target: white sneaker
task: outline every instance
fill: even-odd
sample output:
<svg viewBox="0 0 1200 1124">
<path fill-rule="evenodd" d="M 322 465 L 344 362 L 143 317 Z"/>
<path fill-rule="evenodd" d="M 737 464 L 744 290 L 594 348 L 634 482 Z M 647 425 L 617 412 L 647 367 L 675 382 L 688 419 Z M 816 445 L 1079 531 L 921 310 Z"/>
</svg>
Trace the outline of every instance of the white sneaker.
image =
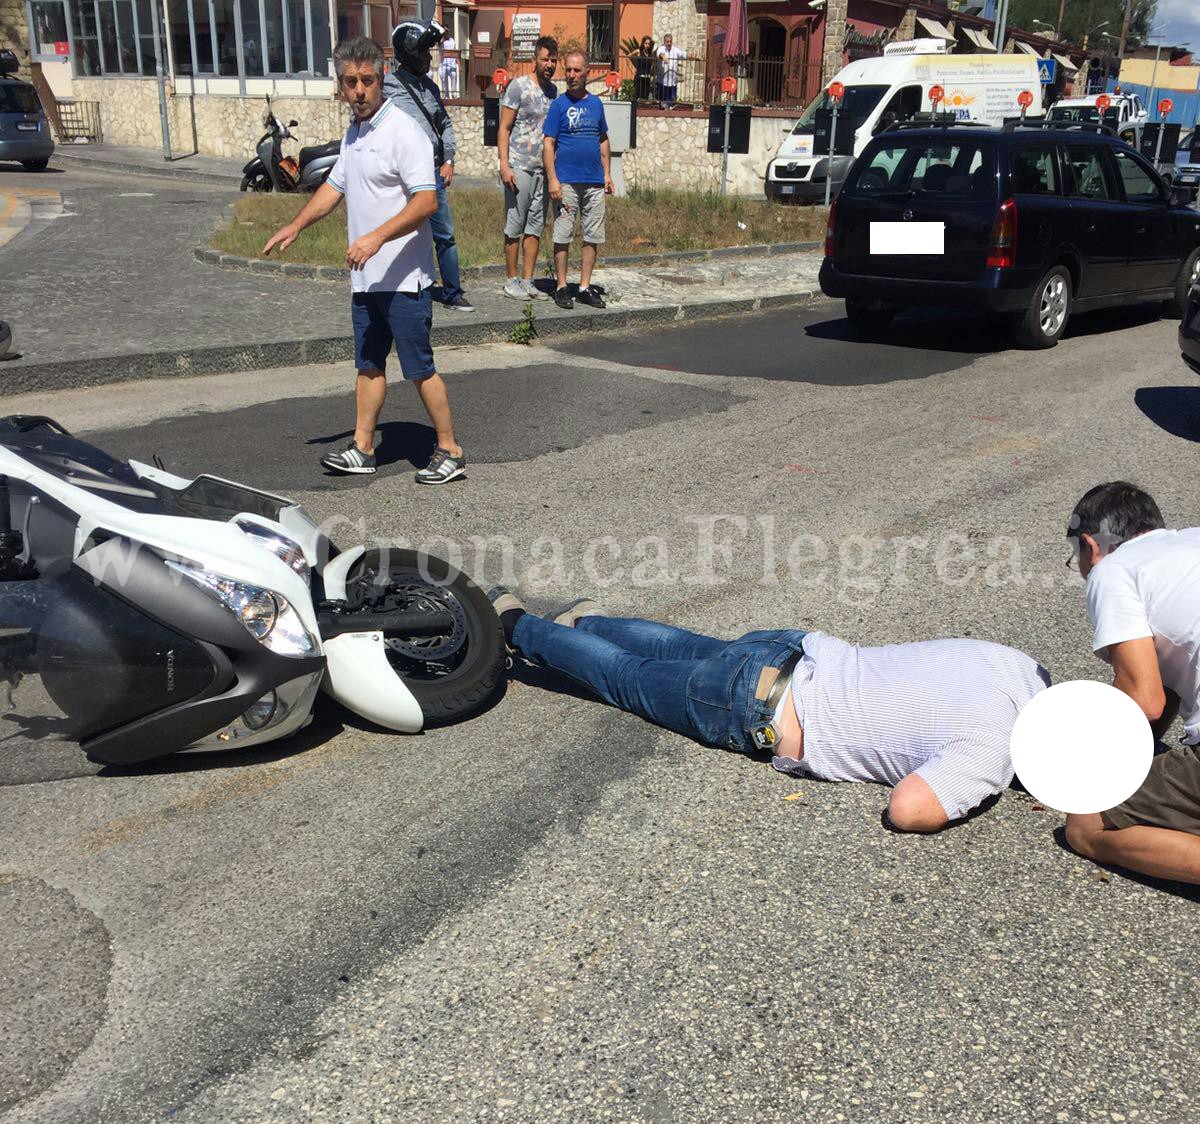
<svg viewBox="0 0 1200 1124">
<path fill-rule="evenodd" d="M 508 279 L 503 287 L 503 291 L 504 295 L 514 299 L 521 300 L 529 299 L 529 295 L 526 290 L 525 283 L 519 278 L 514 277 Z"/>
<path fill-rule="evenodd" d="M 532 279 L 522 282 L 526 290 L 527 296 L 535 300 L 549 300 L 549 294 L 538 288 L 533 280 Z"/>
</svg>

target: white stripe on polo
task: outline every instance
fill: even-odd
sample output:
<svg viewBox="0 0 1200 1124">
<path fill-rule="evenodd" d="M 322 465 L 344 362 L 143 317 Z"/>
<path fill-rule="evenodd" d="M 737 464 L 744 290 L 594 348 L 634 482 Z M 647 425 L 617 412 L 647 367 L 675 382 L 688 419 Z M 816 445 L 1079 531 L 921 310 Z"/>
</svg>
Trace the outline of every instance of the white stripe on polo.
<svg viewBox="0 0 1200 1124">
<path fill-rule="evenodd" d="M 395 107 L 387 99 L 368 121 L 352 123 L 343 140 L 339 157 L 327 183 L 345 196 L 350 242 L 371 232 L 400 213 L 417 191 L 436 191 L 432 144 L 414 121 Z M 429 222 L 424 222 L 417 230 L 384 244 L 362 269 L 351 271 L 352 291 L 417 292 L 433 284 L 433 240 Z"/>
<path fill-rule="evenodd" d="M 1048 684 L 1048 675 L 1030 656 L 999 644 L 971 639 L 946 639 L 878 647 L 860 647 L 818 632 L 810 632 L 804 637 L 805 664 L 792 679 L 792 693 L 804 734 L 803 768 L 808 774 L 824 780 L 879 782 L 893 786 L 913 771 L 927 782 L 950 819 L 958 818 L 1011 783 L 1013 773 L 1009 745 L 1011 729 L 1021 708 Z"/>
</svg>

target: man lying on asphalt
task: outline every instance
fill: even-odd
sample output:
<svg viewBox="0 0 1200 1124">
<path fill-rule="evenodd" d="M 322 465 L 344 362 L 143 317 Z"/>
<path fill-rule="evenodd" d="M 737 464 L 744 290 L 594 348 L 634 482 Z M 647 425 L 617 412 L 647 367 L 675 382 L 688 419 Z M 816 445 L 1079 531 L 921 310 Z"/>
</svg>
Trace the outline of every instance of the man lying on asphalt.
<svg viewBox="0 0 1200 1124">
<path fill-rule="evenodd" d="M 1004 789 L 1013 777 L 1009 745 L 1011 728 L 1022 707 L 1049 684 L 1048 674 L 1031 658 L 1009 647 L 972 639 L 947 639 L 870 648 L 854 645 L 816 631 L 790 630 L 751 632 L 731 642 L 644 620 L 608 617 L 594 601 L 578 601 L 547 620 L 531 615 L 513 593 L 500 586 L 490 592 L 511 649 L 526 659 L 561 673 L 588 687 L 605 702 L 701 742 L 743 752 L 769 751 L 776 770 L 831 781 L 877 782 L 894 786 L 888 804 L 888 819 L 896 830 L 915 832 L 937 831 Z"/>
<path fill-rule="evenodd" d="M 1157 738 L 1163 737 L 1178 713 L 1184 724 L 1183 743 L 1155 756 L 1144 784 L 1128 801 L 1102 813 L 1067 816 L 1067 840 L 1077 852 L 1095 861 L 1109 863 L 1154 876 L 1200 883 L 1200 686 L 1200 529 L 1168 530 L 1153 498 L 1130 483 L 1112 482 L 1092 488 L 1076 505 L 1067 530 L 1086 584 L 1086 604 L 1093 627 L 1093 651 L 1113 667 L 1113 684 L 1140 704 Z"/>
</svg>

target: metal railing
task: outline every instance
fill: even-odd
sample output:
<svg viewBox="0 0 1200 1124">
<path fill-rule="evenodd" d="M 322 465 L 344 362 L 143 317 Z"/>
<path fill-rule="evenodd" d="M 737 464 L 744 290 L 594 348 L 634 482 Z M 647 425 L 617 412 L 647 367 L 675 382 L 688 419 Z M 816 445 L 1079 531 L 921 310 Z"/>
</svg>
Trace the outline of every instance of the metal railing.
<svg viewBox="0 0 1200 1124">
<path fill-rule="evenodd" d="M 82 140 L 98 143 L 103 142 L 101 107 L 99 101 L 81 100 L 57 102 L 57 108 L 59 143 L 72 143 Z"/>
</svg>

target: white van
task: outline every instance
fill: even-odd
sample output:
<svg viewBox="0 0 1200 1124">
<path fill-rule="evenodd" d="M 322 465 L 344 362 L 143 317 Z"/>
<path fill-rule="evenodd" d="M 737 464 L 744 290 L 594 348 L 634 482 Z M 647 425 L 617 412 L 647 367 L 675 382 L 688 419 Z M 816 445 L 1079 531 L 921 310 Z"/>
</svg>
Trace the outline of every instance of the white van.
<svg viewBox="0 0 1200 1124">
<path fill-rule="evenodd" d="M 767 167 L 764 185 L 767 198 L 823 200 L 831 163 L 832 194 L 836 194 L 853 161 L 873 136 L 894 123 L 934 109 L 928 90 L 940 84 L 945 94 L 937 109 L 941 112 L 954 112 L 959 120 L 995 125 L 1021 114 L 1017 95 L 1028 90 L 1034 99 L 1027 116 L 1043 116 L 1038 60 L 1031 55 L 948 54 L 945 40 L 920 39 L 888 44 L 882 56 L 855 61 L 842 68 L 834 78 L 846 88 L 837 112 L 857 119 L 853 156 L 816 157 L 812 154 L 815 114 L 832 107 L 827 88 L 810 103 Z"/>
</svg>

